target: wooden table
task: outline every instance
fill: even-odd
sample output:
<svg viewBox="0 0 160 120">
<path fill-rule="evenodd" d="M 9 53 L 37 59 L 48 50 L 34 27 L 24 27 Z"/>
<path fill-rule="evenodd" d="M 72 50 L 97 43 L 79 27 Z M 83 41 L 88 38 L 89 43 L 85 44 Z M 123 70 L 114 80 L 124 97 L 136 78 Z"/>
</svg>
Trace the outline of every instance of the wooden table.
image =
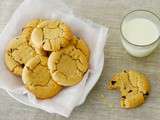
<svg viewBox="0 0 160 120">
<path fill-rule="evenodd" d="M 132 10 L 139 9 L 145 9 L 150 10 L 158 14 L 160 13 L 160 0 L 65 0 L 68 5 L 73 9 L 75 13 L 83 17 L 88 18 L 102 25 L 110 27 L 109 36 L 105 48 L 105 62 L 103 72 L 99 80 L 99 81 L 89 95 L 85 103 L 81 106 L 75 109 L 68 120 L 159 120 L 160 114 L 160 47 L 151 55 L 145 58 L 140 59 L 129 56 L 124 49 L 121 44 L 120 39 L 120 34 L 119 29 L 122 18 L 126 13 Z M 149 76 L 152 88 L 151 94 L 144 105 L 138 108 L 126 110 L 119 107 L 119 93 L 106 90 L 105 87 L 106 81 L 108 81 L 114 73 L 119 71 L 123 69 L 133 69 L 138 70 L 145 73 Z M 41 110 L 26 106 L 18 102 L 13 99 L 4 91 L 0 91 L 0 120 L 64 120 L 65 118 L 58 115 L 50 114 L 45 112 Z M 2 31 L 7 22 L 16 8 L 23 0 L 0 0 L 0 31 Z"/>
</svg>

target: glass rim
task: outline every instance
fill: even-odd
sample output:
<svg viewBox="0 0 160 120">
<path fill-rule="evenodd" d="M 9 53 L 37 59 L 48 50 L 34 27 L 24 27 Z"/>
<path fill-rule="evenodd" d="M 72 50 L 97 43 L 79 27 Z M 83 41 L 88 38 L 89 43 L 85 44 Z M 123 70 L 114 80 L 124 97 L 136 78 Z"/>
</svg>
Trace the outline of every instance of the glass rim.
<svg viewBox="0 0 160 120">
<path fill-rule="evenodd" d="M 149 46 L 157 42 L 160 38 L 160 33 L 157 39 L 151 43 L 143 45 L 139 45 L 129 42 L 127 38 L 125 37 L 122 31 L 122 25 L 126 17 L 131 14 L 136 12 L 143 11 L 141 12 L 146 12 L 151 14 L 155 17 L 160 21 L 160 20 L 159 16 L 155 14 L 155 13 L 148 10 L 138 9 L 137 10 L 133 10 L 133 11 L 127 13 L 123 18 L 120 24 L 120 33 L 124 40 L 130 44 L 136 46 L 142 47 L 147 46 Z"/>
</svg>

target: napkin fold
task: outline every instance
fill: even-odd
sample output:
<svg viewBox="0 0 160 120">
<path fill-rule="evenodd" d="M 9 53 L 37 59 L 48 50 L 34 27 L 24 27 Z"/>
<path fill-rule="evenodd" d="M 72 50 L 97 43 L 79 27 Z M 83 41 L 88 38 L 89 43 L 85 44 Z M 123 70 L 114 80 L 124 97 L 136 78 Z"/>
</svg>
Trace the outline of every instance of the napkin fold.
<svg viewBox="0 0 160 120">
<path fill-rule="evenodd" d="M 103 68 L 104 60 L 104 48 L 108 33 L 108 29 L 102 26 L 92 22 L 89 20 L 76 16 L 71 9 L 67 7 L 67 6 L 63 1 L 59 0 L 24 0 L 14 13 L 6 26 L 3 31 L 0 35 L 0 42 L 1 40 L 0 49 L 0 87 L 8 92 L 10 96 L 22 103 L 27 105 L 41 109 L 46 111 L 50 113 L 56 113 L 63 116 L 68 117 L 76 106 L 83 104 L 88 94 L 91 90 L 98 80 L 101 74 Z M 6 67 L 4 61 L 4 56 L 5 48 L 9 40 L 20 33 L 21 29 L 26 22 L 32 19 L 37 19 L 35 18 L 57 19 L 61 19 L 70 26 L 75 35 L 84 39 L 87 43 L 91 52 L 89 69 L 84 76 L 82 81 L 78 84 L 74 86 L 66 88 L 59 93 L 58 95 L 50 99 L 43 100 L 39 100 L 35 98 L 35 96 L 25 89 L 20 77 L 17 77 L 11 74 Z"/>
</svg>

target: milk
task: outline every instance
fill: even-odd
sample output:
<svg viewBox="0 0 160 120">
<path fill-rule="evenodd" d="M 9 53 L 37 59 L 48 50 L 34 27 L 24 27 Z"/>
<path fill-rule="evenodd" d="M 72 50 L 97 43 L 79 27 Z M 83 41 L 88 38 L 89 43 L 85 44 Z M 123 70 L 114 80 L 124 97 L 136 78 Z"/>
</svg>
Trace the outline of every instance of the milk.
<svg viewBox="0 0 160 120">
<path fill-rule="evenodd" d="M 136 18 L 126 21 L 124 21 L 121 27 L 121 31 L 123 36 L 121 37 L 123 45 L 130 54 L 137 57 L 141 57 L 149 55 L 157 46 L 159 42 L 156 42 L 156 41 L 159 37 L 160 33 L 158 28 L 157 27 L 155 23 L 150 20 L 143 18 Z"/>
</svg>

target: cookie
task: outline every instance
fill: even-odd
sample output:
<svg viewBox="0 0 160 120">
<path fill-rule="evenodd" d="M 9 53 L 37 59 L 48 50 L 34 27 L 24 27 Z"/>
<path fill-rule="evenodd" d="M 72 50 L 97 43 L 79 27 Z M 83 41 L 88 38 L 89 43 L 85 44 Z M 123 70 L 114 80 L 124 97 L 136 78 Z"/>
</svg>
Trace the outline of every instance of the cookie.
<svg viewBox="0 0 160 120">
<path fill-rule="evenodd" d="M 38 24 L 39 23 L 42 21 L 39 19 L 35 19 L 33 20 L 32 20 L 26 23 L 22 29 L 21 37 L 24 38 L 27 42 L 31 42 L 30 41 L 31 34 L 33 30 Z"/>
<path fill-rule="evenodd" d="M 42 99 L 44 99 L 49 98 L 54 96 L 59 92 L 62 90 L 62 86 L 58 85 L 52 78 L 47 65 L 48 58 L 44 56 L 39 56 L 37 55 L 29 60 L 26 64 L 23 70 L 22 75 L 22 79 L 27 89 L 34 94 L 37 98 Z"/>
<path fill-rule="evenodd" d="M 21 75 L 22 74 L 22 70 L 25 64 L 28 60 L 36 55 L 36 54 L 35 50 L 30 46 L 32 45 L 29 45 L 31 34 L 33 30 L 33 28 L 37 26 L 40 21 L 41 20 L 36 19 L 34 20 L 33 20 L 27 23 L 22 30 L 22 33 L 17 37 L 10 41 L 5 52 L 5 62 L 7 66 L 10 71 L 17 75 Z"/>
<path fill-rule="evenodd" d="M 50 56 L 49 57 L 48 62 L 48 66 L 50 70 L 52 77 L 57 83 L 63 86 L 72 86 L 78 83 L 82 80 L 84 73 L 87 71 L 88 67 L 88 59 L 83 53 L 80 49 L 76 48 L 74 45 L 70 45 L 56 52 L 52 52 Z"/>
<path fill-rule="evenodd" d="M 31 39 L 31 35 L 33 32 L 35 27 L 36 29 L 37 25 L 44 21 L 44 20 L 39 19 L 35 19 L 30 21 L 23 27 L 23 29 L 21 35 L 21 37 L 25 38 L 31 47 L 32 46 L 34 48 L 37 54 L 47 56 L 47 52 L 43 50 L 38 48 L 32 43 Z"/>
<path fill-rule="evenodd" d="M 31 40 L 33 44 L 38 46 L 38 47 L 42 48 L 46 51 L 57 51 L 64 47 L 68 45 L 73 36 L 70 28 L 65 24 L 61 21 L 57 20 L 46 20 L 37 25 L 37 29 L 36 27 L 32 34 L 31 39 Z"/>
<path fill-rule="evenodd" d="M 82 52 L 87 58 L 88 59 L 89 59 L 90 53 L 89 48 L 86 42 L 84 42 L 86 41 L 76 36 L 73 36 L 73 38 L 71 42 L 74 46 Z"/>
<path fill-rule="evenodd" d="M 112 80 L 109 81 L 108 88 L 111 89 L 116 89 L 120 90 L 121 94 L 121 101 L 120 101 L 122 109 L 123 108 L 133 108 L 139 106 L 144 103 L 145 97 L 149 95 L 150 87 L 149 81 L 148 81 L 147 77 L 143 74 L 139 72 L 130 70 L 125 70 L 121 72 L 114 75 L 112 79 Z"/>
<path fill-rule="evenodd" d="M 22 36 L 19 36 L 14 39 L 10 41 L 5 52 L 5 61 L 6 65 L 11 72 L 17 75 L 21 75 L 22 71 L 23 68 L 25 64 L 28 60 L 36 55 L 36 53 L 34 49 L 30 46 L 28 44 L 26 40 L 26 39 L 20 37 Z"/>
<path fill-rule="evenodd" d="M 24 25 L 23 29 L 28 28 L 28 27 L 35 28 L 39 23 L 43 21 L 42 19 L 35 19 L 31 20 Z"/>
<path fill-rule="evenodd" d="M 46 56 L 47 54 L 47 52 L 43 50 L 42 45 L 42 41 L 41 41 L 43 38 L 43 33 L 42 35 L 40 29 L 36 28 L 32 31 L 30 44 L 35 48 L 35 50 L 38 54 Z"/>
</svg>

